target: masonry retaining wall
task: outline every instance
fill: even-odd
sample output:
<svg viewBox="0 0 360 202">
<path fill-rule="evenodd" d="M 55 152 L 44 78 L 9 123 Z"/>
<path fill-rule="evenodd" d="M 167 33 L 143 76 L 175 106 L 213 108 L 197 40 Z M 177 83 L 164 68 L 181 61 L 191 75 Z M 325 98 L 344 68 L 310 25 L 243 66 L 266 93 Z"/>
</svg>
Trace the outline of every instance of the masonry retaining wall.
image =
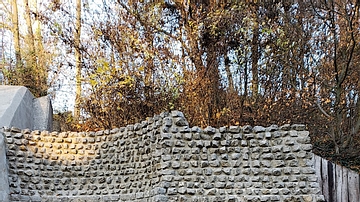
<svg viewBox="0 0 360 202">
<path fill-rule="evenodd" d="M 312 157 L 309 134 L 303 125 L 291 125 L 263 127 L 235 126 L 216 128 L 208 127 L 204 129 L 197 127 L 190 127 L 181 112 L 175 111 L 159 115 L 137 124 L 117 129 L 94 132 L 56 132 L 21 130 L 14 128 L 3 131 L 6 141 L 6 154 L 9 175 L 10 201 L 204 201 L 304 201 L 308 202 L 325 201 L 320 192 L 314 169 L 311 167 Z"/>
</svg>

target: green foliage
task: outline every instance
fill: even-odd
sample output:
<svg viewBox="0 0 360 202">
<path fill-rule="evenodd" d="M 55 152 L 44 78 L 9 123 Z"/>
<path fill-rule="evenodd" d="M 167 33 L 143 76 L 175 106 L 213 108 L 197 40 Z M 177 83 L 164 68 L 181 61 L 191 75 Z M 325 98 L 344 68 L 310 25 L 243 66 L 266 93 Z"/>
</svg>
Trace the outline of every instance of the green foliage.
<svg viewBox="0 0 360 202">
<path fill-rule="evenodd" d="M 100 59 L 96 61 L 98 65 L 93 73 L 89 74 L 89 82 L 93 91 L 99 88 L 109 87 L 110 86 L 113 88 L 118 88 L 120 89 L 124 87 L 132 87 L 134 81 L 133 78 L 127 75 L 121 74 L 121 69 L 113 67 L 110 66 L 109 62 L 103 59 Z"/>
</svg>

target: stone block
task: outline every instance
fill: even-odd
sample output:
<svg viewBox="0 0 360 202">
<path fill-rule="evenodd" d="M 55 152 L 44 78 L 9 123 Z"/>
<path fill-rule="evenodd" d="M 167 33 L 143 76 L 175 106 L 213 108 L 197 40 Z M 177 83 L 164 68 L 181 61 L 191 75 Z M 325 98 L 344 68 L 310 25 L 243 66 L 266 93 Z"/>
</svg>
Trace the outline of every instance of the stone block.
<svg viewBox="0 0 360 202">
<path fill-rule="evenodd" d="M 210 126 L 207 126 L 204 130 L 205 133 L 210 134 L 215 134 L 216 130 L 216 129 Z"/>
<path fill-rule="evenodd" d="M 188 126 L 189 125 L 185 118 L 183 117 L 176 117 L 178 118 L 174 118 L 174 122 L 176 126 Z"/>
</svg>

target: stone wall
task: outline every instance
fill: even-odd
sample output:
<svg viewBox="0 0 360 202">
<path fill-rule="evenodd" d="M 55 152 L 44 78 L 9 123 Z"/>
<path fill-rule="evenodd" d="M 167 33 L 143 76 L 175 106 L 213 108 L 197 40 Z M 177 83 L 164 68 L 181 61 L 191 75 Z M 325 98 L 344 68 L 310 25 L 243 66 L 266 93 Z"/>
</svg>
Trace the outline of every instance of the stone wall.
<svg viewBox="0 0 360 202">
<path fill-rule="evenodd" d="M 117 129 L 94 132 L 54 132 L 8 129 L 2 133 L 6 138 L 10 194 L 10 201 L 204 201 L 323 201 L 323 197 L 320 193 L 314 170 L 311 166 L 312 156 L 309 134 L 303 125 L 291 125 L 263 127 L 235 126 L 216 128 L 208 127 L 204 129 L 197 127 L 190 127 L 181 112 L 175 111 L 157 116 L 140 123 Z"/>
</svg>

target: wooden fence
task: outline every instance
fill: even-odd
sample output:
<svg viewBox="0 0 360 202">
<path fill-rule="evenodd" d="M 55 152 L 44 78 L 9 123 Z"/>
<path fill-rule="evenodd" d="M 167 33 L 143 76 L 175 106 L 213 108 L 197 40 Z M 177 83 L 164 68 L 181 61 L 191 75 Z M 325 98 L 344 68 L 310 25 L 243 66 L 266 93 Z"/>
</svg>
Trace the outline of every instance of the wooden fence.
<svg viewBox="0 0 360 202">
<path fill-rule="evenodd" d="M 360 202 L 360 178 L 358 173 L 347 168 L 333 163 L 314 154 L 314 166 L 322 194 L 323 194 L 327 202 Z"/>
</svg>

